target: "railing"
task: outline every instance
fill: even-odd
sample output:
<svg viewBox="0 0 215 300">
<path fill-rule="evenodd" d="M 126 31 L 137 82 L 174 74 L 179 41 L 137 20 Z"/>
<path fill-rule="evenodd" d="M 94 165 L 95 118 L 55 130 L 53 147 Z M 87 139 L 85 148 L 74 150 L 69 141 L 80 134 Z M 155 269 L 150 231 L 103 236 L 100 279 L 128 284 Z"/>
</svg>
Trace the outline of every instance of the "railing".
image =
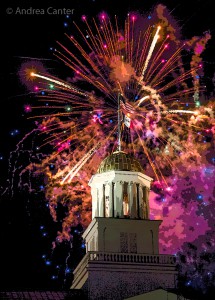
<svg viewBox="0 0 215 300">
<path fill-rule="evenodd" d="M 91 251 L 87 253 L 89 261 L 95 261 L 116 262 L 124 262 L 131 263 L 152 264 L 171 264 L 171 265 L 176 263 L 176 257 L 171 255 L 153 255 L 145 254 L 125 253 L 113 253 L 103 252 Z"/>
<path fill-rule="evenodd" d="M 172 255 L 160 255 L 146 254 L 124 253 L 101 252 L 96 251 L 88 251 L 76 268 L 76 276 L 82 272 L 86 266 L 88 262 L 103 262 L 122 263 L 122 262 L 131 264 L 135 264 L 166 265 L 175 265 L 176 263 L 176 257 Z"/>
</svg>

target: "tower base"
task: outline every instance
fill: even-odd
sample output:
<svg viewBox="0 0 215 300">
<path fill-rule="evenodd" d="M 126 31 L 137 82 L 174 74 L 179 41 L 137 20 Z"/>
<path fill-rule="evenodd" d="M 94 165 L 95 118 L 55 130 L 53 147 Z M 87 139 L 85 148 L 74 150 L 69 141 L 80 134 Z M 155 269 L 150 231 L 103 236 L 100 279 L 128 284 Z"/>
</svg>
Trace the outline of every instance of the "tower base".
<svg viewBox="0 0 215 300">
<path fill-rule="evenodd" d="M 74 289 L 82 289 L 86 291 L 90 300 L 120 300 L 157 289 L 157 288 L 170 289 L 176 288 L 176 284 L 177 274 L 175 262 L 175 257 L 170 255 L 155 255 L 123 253 L 116 253 L 92 251 L 93 252 L 88 252 L 79 264 L 74 272 L 74 279 L 71 288 Z"/>
</svg>

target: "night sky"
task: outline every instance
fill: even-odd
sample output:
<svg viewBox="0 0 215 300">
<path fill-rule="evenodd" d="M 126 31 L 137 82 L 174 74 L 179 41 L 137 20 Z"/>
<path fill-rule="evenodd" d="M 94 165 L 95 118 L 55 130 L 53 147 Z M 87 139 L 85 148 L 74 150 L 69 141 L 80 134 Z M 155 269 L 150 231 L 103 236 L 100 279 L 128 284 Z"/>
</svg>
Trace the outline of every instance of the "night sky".
<svg viewBox="0 0 215 300">
<path fill-rule="evenodd" d="M 95 16 L 102 11 L 120 16 L 124 18 L 128 12 L 136 11 L 140 13 L 149 11 L 156 5 L 161 3 L 166 6 L 179 23 L 184 40 L 196 35 L 200 35 L 207 31 L 212 35 L 203 54 L 204 72 L 203 82 L 206 86 L 205 94 L 209 97 L 214 94 L 214 88 L 212 82 L 212 78 L 215 72 L 215 26 L 213 1 L 209 0 L 149 1 L 123 1 L 115 7 L 113 1 L 104 0 L 66 1 L 44 1 L 44 3 L 36 1 L 21 1 L 1 1 L 1 7 L 1 63 L 1 92 L 0 145 L 0 186 L 2 195 L 0 204 L 1 232 L 1 257 L 0 261 L 1 279 L 0 289 L 67 289 L 72 279 L 72 269 L 84 254 L 84 250 L 80 236 L 82 231 L 82 227 L 75 227 L 73 246 L 72 251 L 69 242 L 64 242 L 53 252 L 52 243 L 61 224 L 60 216 L 64 214 L 64 207 L 59 207 L 57 223 L 52 221 L 43 191 L 42 179 L 38 179 L 40 188 L 30 195 L 25 188 L 21 191 L 8 192 L 8 170 L 10 170 L 9 161 L 11 151 L 15 151 L 17 143 L 35 126 L 34 120 L 27 118 L 24 108 L 32 99 L 27 88 L 22 83 L 19 76 L 19 71 L 26 62 L 38 60 L 48 68 L 52 74 L 64 80 L 70 75 L 68 70 L 53 55 L 53 50 L 56 46 L 56 41 L 63 41 L 63 35 L 70 32 L 70 25 L 73 20 L 78 22 L 83 14 L 89 16 Z M 45 13 L 40 15 L 26 15 L 14 14 L 17 8 L 27 8 L 44 9 Z M 64 15 L 47 15 L 47 7 L 72 9 L 73 13 L 68 17 Z M 11 7 L 13 12 L 6 10 Z"/>
</svg>

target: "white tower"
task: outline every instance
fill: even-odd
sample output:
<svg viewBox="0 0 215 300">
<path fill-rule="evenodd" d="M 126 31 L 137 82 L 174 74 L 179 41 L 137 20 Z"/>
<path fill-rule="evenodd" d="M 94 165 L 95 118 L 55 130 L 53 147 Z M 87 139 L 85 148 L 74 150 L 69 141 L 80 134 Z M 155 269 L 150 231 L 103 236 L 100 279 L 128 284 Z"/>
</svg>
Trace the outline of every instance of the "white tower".
<svg viewBox="0 0 215 300">
<path fill-rule="evenodd" d="M 140 163 L 132 156 L 122 151 L 116 151 L 102 162 L 97 173 L 91 179 L 89 183 L 92 195 L 92 221 L 84 233 L 83 237 L 86 243 L 86 254 L 74 271 L 74 279 L 71 288 L 76 289 L 82 289 L 86 290 L 90 300 L 108 299 L 115 300 L 120 300 L 159 288 L 175 288 L 176 284 L 176 274 L 175 257 L 170 255 L 159 255 L 159 226 L 162 221 L 158 220 L 149 220 L 149 196 L 150 186 L 152 179 L 144 174 Z"/>
</svg>

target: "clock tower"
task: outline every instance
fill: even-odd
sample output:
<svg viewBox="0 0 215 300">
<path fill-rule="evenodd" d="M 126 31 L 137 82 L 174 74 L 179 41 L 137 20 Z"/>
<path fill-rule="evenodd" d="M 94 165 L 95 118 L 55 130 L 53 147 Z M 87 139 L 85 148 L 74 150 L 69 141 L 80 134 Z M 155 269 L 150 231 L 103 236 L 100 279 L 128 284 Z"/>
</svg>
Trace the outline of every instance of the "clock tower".
<svg viewBox="0 0 215 300">
<path fill-rule="evenodd" d="M 90 300 L 108 299 L 115 300 L 120 300 L 159 288 L 168 289 L 175 288 L 177 275 L 175 257 L 171 255 L 163 255 L 159 254 L 159 227 L 162 220 L 149 220 L 149 196 L 152 179 L 145 174 L 138 160 L 131 155 L 120 150 L 115 152 L 104 159 L 100 165 L 96 174 L 90 179 L 89 184 L 91 188 L 92 200 L 92 220 L 83 235 L 86 245 L 86 254 L 74 271 L 74 278 L 71 289 L 82 289 L 86 291 Z"/>
</svg>

